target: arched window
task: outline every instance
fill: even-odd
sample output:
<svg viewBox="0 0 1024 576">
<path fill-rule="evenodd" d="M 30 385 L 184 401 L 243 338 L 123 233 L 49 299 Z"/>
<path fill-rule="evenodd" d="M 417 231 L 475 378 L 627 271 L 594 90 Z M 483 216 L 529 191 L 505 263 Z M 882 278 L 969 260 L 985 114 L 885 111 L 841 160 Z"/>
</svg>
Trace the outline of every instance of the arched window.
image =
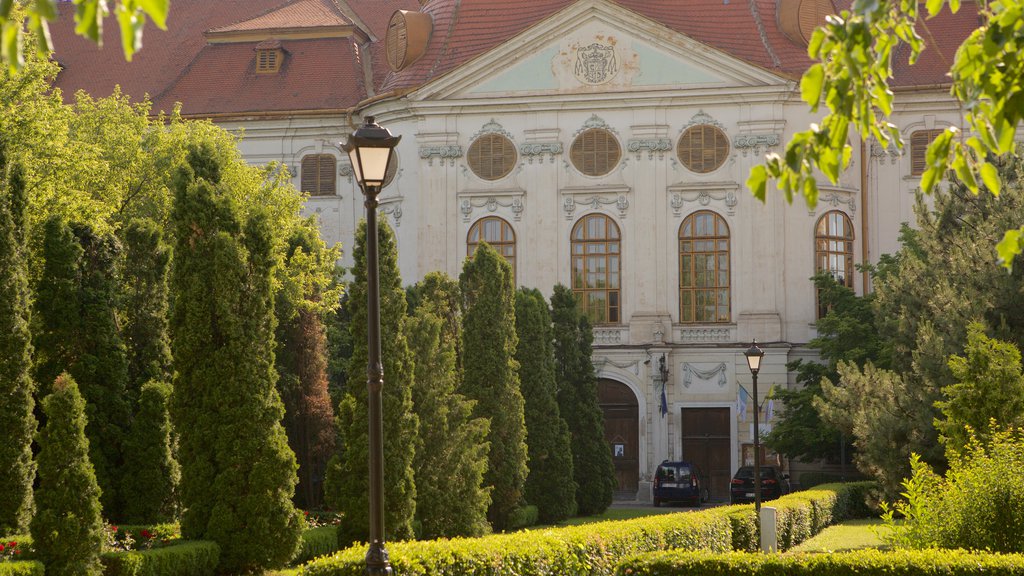
<svg viewBox="0 0 1024 576">
<path fill-rule="evenodd" d="M 680 323 L 717 323 L 730 321 L 730 233 L 724 218 L 712 211 L 700 211 L 688 216 L 679 227 L 679 265 Z"/>
<path fill-rule="evenodd" d="M 853 285 L 853 251 L 854 233 L 852 221 L 846 214 L 840 211 L 830 211 L 823 215 L 818 221 L 815 234 L 815 252 L 816 272 L 826 272 L 832 275 L 838 283 L 852 289 Z M 822 317 L 828 312 L 819 304 L 818 316 Z"/>
<path fill-rule="evenodd" d="M 516 239 L 514 231 L 509 223 L 500 217 L 484 217 L 477 221 L 471 226 L 467 238 L 467 255 L 472 257 L 481 241 L 485 242 L 492 247 L 508 261 L 512 268 L 513 284 L 515 280 Z"/>
<path fill-rule="evenodd" d="M 600 214 L 590 214 L 580 219 L 573 228 L 571 236 L 572 266 L 572 287 L 579 300 L 584 312 L 594 324 L 620 323 L 620 259 L 621 249 L 619 228 L 611 218 Z"/>
<path fill-rule="evenodd" d="M 303 156 L 301 163 L 301 191 L 312 196 L 332 196 L 336 194 L 336 159 L 331 154 L 315 154 Z"/>
</svg>

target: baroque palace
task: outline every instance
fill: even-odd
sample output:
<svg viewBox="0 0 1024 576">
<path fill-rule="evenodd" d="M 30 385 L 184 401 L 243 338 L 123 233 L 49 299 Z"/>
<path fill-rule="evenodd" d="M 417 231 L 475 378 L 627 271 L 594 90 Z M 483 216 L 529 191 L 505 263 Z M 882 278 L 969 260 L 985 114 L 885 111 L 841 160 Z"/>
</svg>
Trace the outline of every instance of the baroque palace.
<svg viewBox="0 0 1024 576">
<path fill-rule="evenodd" d="M 763 400 L 770 388 L 796 385 L 785 364 L 815 355 L 807 347 L 819 312 L 811 276 L 824 269 L 859 293 L 871 290 L 868 276 L 853 267 L 897 250 L 899 225 L 912 219 L 926 145 L 940 129 L 961 122 L 945 74 L 955 48 L 979 23 L 973 7 L 928 21 L 926 52 L 913 68 L 902 53 L 895 69 L 896 122 L 909 145 L 902 151 L 854 139 L 852 165 L 837 186 L 820 179 L 821 198 L 815 209 L 772 193 L 763 205 L 743 185 L 751 168 L 817 119 L 799 99 L 799 76 L 810 64 L 805 48 L 814 26 L 850 2 L 844 0 L 174 0 L 166 32 L 147 26 L 143 51 L 124 63 L 114 25 L 107 28 L 104 51 L 73 35 L 72 5 L 61 4 L 61 19 L 52 29 L 61 71 L 56 82 L 69 100 L 79 88 L 101 98 L 119 87 L 137 101 L 149 96 L 155 113 L 180 104 L 184 118 L 208 119 L 242 136 L 241 151 L 252 165 L 278 161 L 290 167 L 296 186 L 309 195 L 305 210 L 318 216 L 325 240 L 351 248 L 363 201 L 340 143 L 367 114 L 402 139 L 380 210 L 397 232 L 401 271 L 408 284 L 437 269 L 457 277 L 464 259 L 481 240 L 494 245 L 512 264 L 517 284 L 549 292 L 557 282 L 573 287 L 594 324 L 593 355 L 621 496 L 649 500 L 653 471 L 665 459 L 693 459 L 710 475 L 712 499 L 727 498 L 730 477 L 752 455 L 751 376 L 742 353 L 754 338 L 766 350 L 759 376 L 763 430 L 773 425 Z"/>
</svg>

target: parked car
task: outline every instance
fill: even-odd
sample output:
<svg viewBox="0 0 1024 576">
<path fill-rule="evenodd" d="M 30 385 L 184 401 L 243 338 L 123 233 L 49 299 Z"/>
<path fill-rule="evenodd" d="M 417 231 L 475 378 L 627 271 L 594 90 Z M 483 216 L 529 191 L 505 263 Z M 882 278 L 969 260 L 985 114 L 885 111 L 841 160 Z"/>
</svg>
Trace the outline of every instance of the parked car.
<svg viewBox="0 0 1024 576">
<path fill-rule="evenodd" d="M 684 461 L 664 461 L 657 468 L 654 480 L 653 493 L 653 503 L 656 508 L 663 503 L 679 502 L 696 506 L 709 500 L 709 484 L 706 477 L 695 464 Z"/>
<path fill-rule="evenodd" d="M 789 475 L 774 466 L 760 466 L 761 480 L 761 502 L 774 499 L 790 492 Z M 754 482 L 754 466 L 741 466 L 731 481 L 730 490 L 730 499 L 731 503 L 754 502 L 755 497 Z"/>
</svg>

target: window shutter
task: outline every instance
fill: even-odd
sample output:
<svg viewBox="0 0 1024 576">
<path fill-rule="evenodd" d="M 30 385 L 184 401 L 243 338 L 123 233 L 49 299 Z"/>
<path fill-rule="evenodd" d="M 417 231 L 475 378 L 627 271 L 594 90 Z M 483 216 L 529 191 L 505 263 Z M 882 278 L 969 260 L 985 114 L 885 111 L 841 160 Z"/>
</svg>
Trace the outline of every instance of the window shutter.
<svg viewBox="0 0 1024 576">
<path fill-rule="evenodd" d="M 727 135 L 715 125 L 702 124 L 685 129 L 677 144 L 677 156 L 680 162 L 690 170 L 697 173 L 706 173 L 714 171 L 723 165 L 729 154 L 729 141 Z"/>
</svg>

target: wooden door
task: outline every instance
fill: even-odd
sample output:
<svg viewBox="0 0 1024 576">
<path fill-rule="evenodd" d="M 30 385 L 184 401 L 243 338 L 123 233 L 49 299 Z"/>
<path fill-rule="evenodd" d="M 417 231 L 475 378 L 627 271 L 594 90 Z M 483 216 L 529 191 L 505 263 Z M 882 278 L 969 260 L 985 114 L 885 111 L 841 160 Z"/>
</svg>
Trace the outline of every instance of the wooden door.
<svg viewBox="0 0 1024 576">
<path fill-rule="evenodd" d="M 729 485 L 731 478 L 730 445 L 731 441 L 730 432 L 729 408 L 681 408 L 681 459 L 697 464 L 708 478 L 710 487 L 710 500 L 721 501 L 729 499 Z"/>
<path fill-rule="evenodd" d="M 639 467 L 639 415 L 637 398 L 629 387 L 617 381 L 602 379 L 598 383 L 599 402 L 604 414 L 605 426 L 605 438 L 612 452 L 616 481 L 616 497 L 635 498 L 638 489 Z"/>
</svg>

